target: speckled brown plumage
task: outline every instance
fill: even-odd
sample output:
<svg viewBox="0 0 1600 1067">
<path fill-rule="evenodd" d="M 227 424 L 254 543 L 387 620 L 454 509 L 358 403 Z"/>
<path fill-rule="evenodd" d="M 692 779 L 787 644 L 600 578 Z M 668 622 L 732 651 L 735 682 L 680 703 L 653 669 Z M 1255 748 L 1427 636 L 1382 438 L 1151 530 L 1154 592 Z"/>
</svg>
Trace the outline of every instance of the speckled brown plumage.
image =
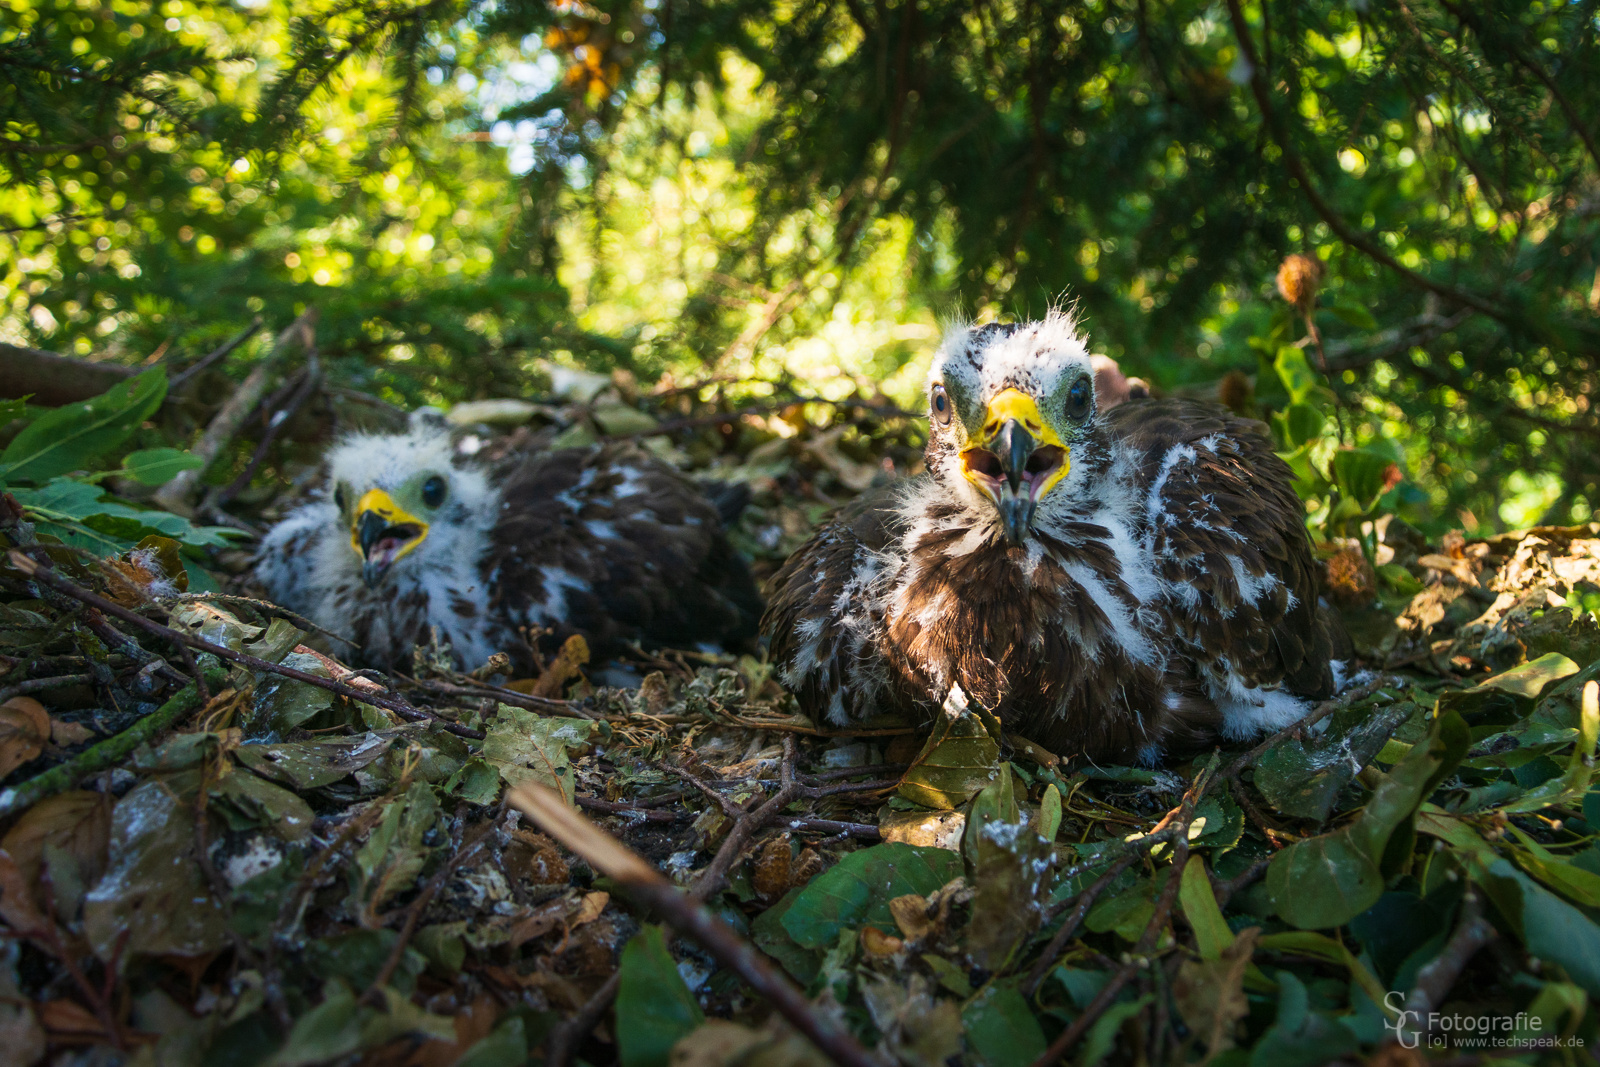
<svg viewBox="0 0 1600 1067">
<path fill-rule="evenodd" d="M 843 724 L 888 709 L 929 720 L 957 684 L 970 700 L 996 712 L 1008 729 L 1063 754 L 1122 762 L 1144 761 L 1286 722 L 1334 688 L 1329 629 L 1318 603 L 1318 573 L 1289 470 L 1273 452 L 1264 427 L 1220 408 L 1183 401 L 1138 399 L 1076 419 L 1054 418 L 1071 468 L 1040 500 L 1020 544 L 1006 537 L 995 506 L 961 471 L 1000 393 L 1024 388 L 1045 412 L 1090 365 L 1068 321 L 1057 318 L 1019 327 L 959 332 L 942 347 L 930 380 L 960 416 L 931 426 L 927 473 L 857 501 L 819 531 L 774 577 L 764 627 L 781 674 L 809 712 Z"/>
<path fill-rule="evenodd" d="M 762 603 L 747 566 L 727 542 L 717 508 L 701 487 L 638 446 L 624 444 L 512 455 L 491 470 L 454 451 L 446 427 L 423 421 L 405 435 L 353 436 L 330 453 L 327 492 L 288 515 L 263 541 L 255 571 L 270 597 L 356 644 L 367 663 L 408 667 L 412 650 L 436 629 L 467 669 L 483 664 L 494 651 L 507 651 L 525 672 L 531 665 L 530 634 L 547 654 L 572 634 L 583 634 L 598 657 L 637 642 L 647 648 L 712 646 L 751 648 Z M 380 492 L 401 526 L 386 533 L 425 532 L 404 552 L 390 550 L 381 567 L 364 560 L 354 502 Z M 423 498 L 430 479 L 437 505 Z"/>
</svg>

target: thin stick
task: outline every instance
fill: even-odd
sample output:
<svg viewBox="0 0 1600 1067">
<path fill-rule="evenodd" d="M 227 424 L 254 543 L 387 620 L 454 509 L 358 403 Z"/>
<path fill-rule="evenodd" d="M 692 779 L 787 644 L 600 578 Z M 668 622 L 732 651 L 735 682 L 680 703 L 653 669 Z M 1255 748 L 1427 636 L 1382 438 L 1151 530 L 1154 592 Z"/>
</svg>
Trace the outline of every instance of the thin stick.
<svg viewBox="0 0 1600 1067">
<path fill-rule="evenodd" d="M 198 686 L 193 681 L 155 711 L 124 731 L 85 750 L 70 760 L 19 785 L 0 791 L 0 820 L 19 813 L 45 798 L 66 791 L 88 775 L 114 765 L 135 749 L 165 731 L 199 706 Z M 214 677 L 219 685 L 224 678 L 220 671 Z"/>
<path fill-rule="evenodd" d="M 476 682 L 469 686 L 430 680 L 411 678 L 399 674 L 410 683 L 437 695 L 480 698 L 491 697 L 497 701 L 521 708 L 551 714 L 567 715 L 593 720 L 598 718 L 588 711 L 567 700 L 529 695 L 511 689 L 483 682 Z"/>
<path fill-rule="evenodd" d="M 164 639 L 180 641 L 191 647 L 248 667 L 294 679 L 361 702 L 388 710 L 411 722 L 431 721 L 460 736 L 480 740 L 485 737 L 484 732 L 445 719 L 432 712 L 417 708 L 402 699 L 383 693 L 367 691 L 227 648 L 150 620 L 103 597 L 81 588 L 16 550 L 9 552 L 10 564 L 30 578 L 106 613 L 114 615 Z"/>
<path fill-rule="evenodd" d="M 1098 897 L 1112 881 L 1140 857 L 1135 853 L 1122 857 L 1097 879 L 1077 895 L 1072 911 L 1049 943 L 1028 975 L 1022 988 L 1024 995 L 1030 998 L 1035 994 Z"/>
<path fill-rule="evenodd" d="M 257 332 L 263 324 L 263 319 L 258 315 L 243 330 L 192 365 L 171 378 L 168 387 L 169 394 L 175 393 L 190 379 L 230 354 Z"/>
<path fill-rule="evenodd" d="M 450 876 L 476 854 L 486 839 L 495 830 L 496 822 L 492 820 L 479 827 L 469 839 L 463 842 L 429 881 L 415 900 L 407 907 L 403 924 L 389 955 L 363 996 L 370 1001 L 376 998 L 381 999 L 381 989 L 388 984 L 401 963 L 405 950 L 415 931 L 421 916 Z"/>
<path fill-rule="evenodd" d="M 543 830 L 656 910 L 674 929 L 698 942 L 707 952 L 740 977 L 759 997 L 767 1000 L 832 1062 L 857 1067 L 876 1067 L 876 1062 L 846 1030 L 812 1009 L 800 991 L 763 959 L 758 951 L 701 904 L 690 900 L 646 861 L 568 806 L 560 794 L 531 782 L 509 792 L 508 801 L 540 825 Z"/>
<path fill-rule="evenodd" d="M 313 307 L 303 313 L 281 333 L 269 354 L 258 363 L 214 417 L 190 451 L 205 463 L 201 468 L 182 471 L 155 495 L 155 502 L 168 510 L 188 514 L 188 502 L 206 467 L 210 466 L 239 432 L 248 416 L 260 400 L 277 363 L 297 341 L 310 351 L 315 342 L 313 329 L 318 311 Z"/>
<path fill-rule="evenodd" d="M 63 687 L 69 685 L 90 683 L 92 678 L 91 674 L 83 673 L 26 680 L 0 690 L 0 705 L 14 697 L 29 693 Z"/>
</svg>

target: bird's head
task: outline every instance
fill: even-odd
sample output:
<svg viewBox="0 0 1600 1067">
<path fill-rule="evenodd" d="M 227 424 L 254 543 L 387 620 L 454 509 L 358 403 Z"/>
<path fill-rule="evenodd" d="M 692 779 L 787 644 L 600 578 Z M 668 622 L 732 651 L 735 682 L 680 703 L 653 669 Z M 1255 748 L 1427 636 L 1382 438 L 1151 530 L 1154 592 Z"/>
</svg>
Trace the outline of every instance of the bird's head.
<svg viewBox="0 0 1600 1067">
<path fill-rule="evenodd" d="M 351 566 L 359 566 L 365 585 L 376 588 L 393 573 L 429 570 L 456 559 L 469 536 L 484 529 L 493 518 L 494 496 L 482 471 L 459 461 L 446 428 L 416 419 L 407 434 L 355 435 L 344 439 L 329 455 L 328 467 L 333 503 L 342 530 L 347 531 Z"/>
<path fill-rule="evenodd" d="M 977 327 L 959 326 L 947 332 L 931 368 L 928 388 L 930 429 L 926 455 L 929 472 L 959 498 L 997 512 L 999 524 L 1010 544 L 1022 545 L 1031 533 L 1038 508 L 1066 492 L 1076 450 L 1094 434 L 1097 415 L 1094 366 L 1071 317 L 1055 310 L 1042 321 Z"/>
</svg>

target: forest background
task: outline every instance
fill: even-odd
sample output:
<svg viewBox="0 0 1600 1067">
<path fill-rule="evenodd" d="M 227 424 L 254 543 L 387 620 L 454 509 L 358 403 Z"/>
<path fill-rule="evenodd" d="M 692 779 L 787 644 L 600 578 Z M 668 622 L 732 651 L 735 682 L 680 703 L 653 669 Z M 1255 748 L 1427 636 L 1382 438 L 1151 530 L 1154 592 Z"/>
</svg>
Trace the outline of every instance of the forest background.
<svg viewBox="0 0 1600 1067">
<path fill-rule="evenodd" d="M 665 375 L 731 407 L 794 396 L 887 401 L 914 408 L 941 318 L 1033 315 L 1062 298 L 1075 303 L 1095 347 L 1163 390 L 1214 395 L 1270 416 L 1321 523 L 1395 509 L 1429 533 L 1587 521 L 1600 503 L 1594 460 L 1600 266 L 1595 3 L 1096 2 L 1092 3 L 817 2 L 371 2 L 6 0 L 0 43 L 0 341 L 131 366 L 159 363 L 175 374 L 259 318 L 267 325 L 222 364 L 236 381 L 271 349 L 271 335 L 313 307 L 322 369 L 333 384 L 410 406 L 542 393 L 553 365 L 628 372 L 648 389 Z M 245 464 L 245 452 L 206 475 L 225 483 Z M 1286 254 L 1305 260 L 1274 284 Z"/>
</svg>

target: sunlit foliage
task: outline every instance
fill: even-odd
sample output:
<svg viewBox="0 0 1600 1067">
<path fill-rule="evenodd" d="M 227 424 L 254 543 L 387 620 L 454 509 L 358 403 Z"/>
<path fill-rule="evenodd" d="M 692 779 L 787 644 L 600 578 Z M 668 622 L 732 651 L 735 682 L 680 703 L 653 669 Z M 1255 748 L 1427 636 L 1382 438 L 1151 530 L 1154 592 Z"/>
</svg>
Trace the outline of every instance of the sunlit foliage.
<svg viewBox="0 0 1600 1067">
<path fill-rule="evenodd" d="M 1279 431 L 1327 483 L 1335 450 L 1350 445 L 1393 460 L 1406 479 L 1386 502 L 1433 527 L 1588 519 L 1596 503 L 1594 402 L 1600 295 L 1596 129 L 1600 106 L 1595 4 L 1097 2 L 1066 4 L 655 2 L 210 3 L 13 0 L 0 33 L 0 292 L 7 340 L 136 363 L 158 352 L 199 353 L 258 313 L 275 327 L 314 303 L 323 355 L 349 383 L 410 403 L 529 392 L 541 358 L 656 375 L 795 378 L 828 395 L 876 385 L 909 404 L 939 316 L 1035 313 L 1062 296 L 1077 301 L 1097 345 L 1161 387 L 1210 393 L 1229 370 L 1245 372 L 1264 415 L 1297 403 L 1281 371 L 1283 349 L 1300 345 L 1318 379 L 1309 414 Z M 1289 252 L 1325 265 L 1314 308 L 1292 309 L 1274 290 L 1274 273 Z"/>
</svg>

